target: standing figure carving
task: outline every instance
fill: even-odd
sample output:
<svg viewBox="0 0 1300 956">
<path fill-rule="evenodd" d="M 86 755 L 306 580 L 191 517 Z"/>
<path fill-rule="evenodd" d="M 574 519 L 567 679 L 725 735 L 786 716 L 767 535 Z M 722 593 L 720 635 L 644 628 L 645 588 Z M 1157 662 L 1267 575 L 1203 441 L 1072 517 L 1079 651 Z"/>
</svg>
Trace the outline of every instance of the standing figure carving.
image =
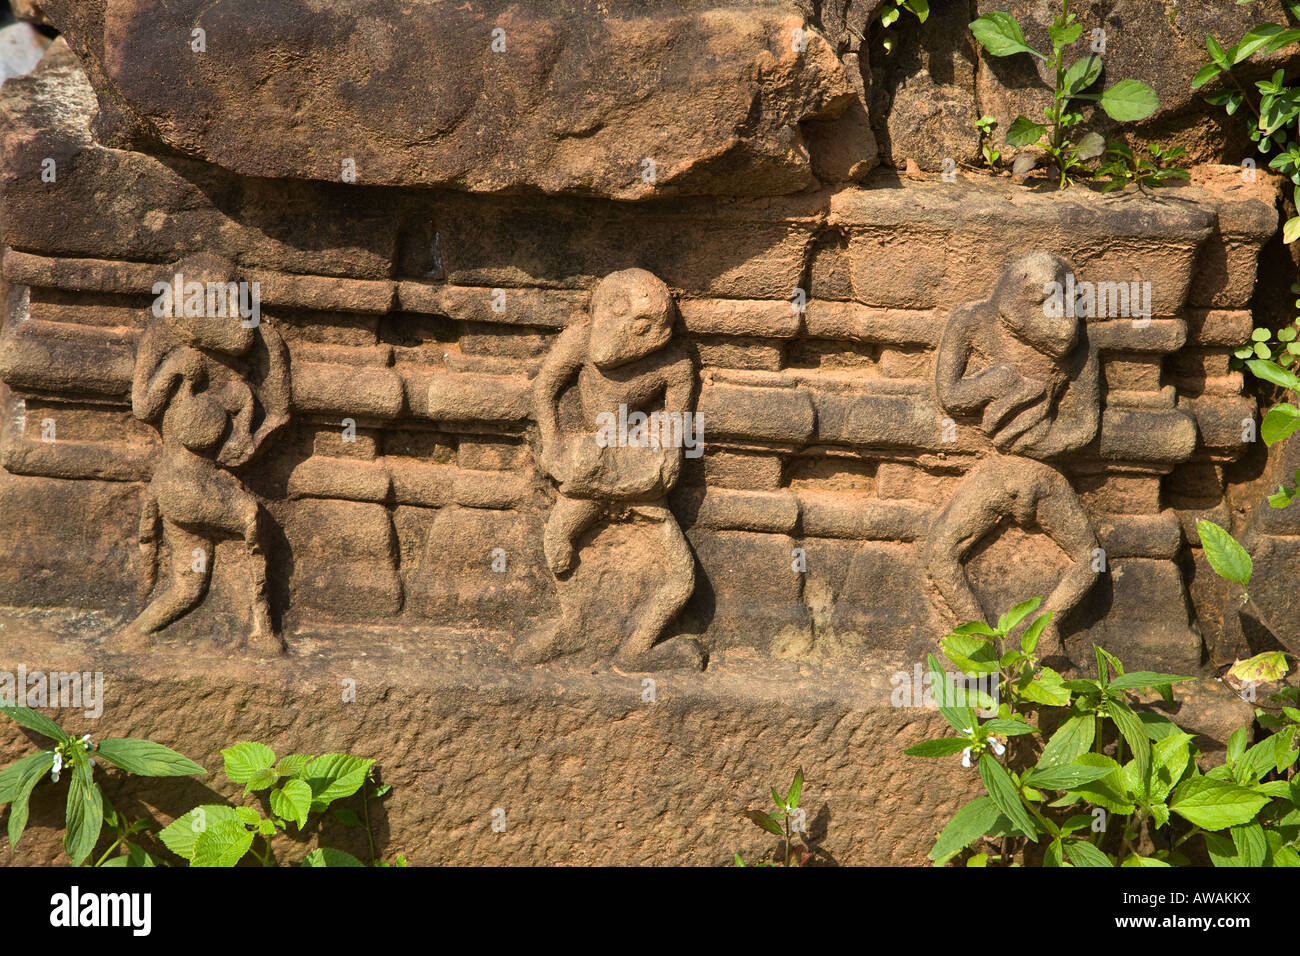
<svg viewBox="0 0 1300 956">
<path fill-rule="evenodd" d="M 1043 655 L 1063 654 L 1059 628 L 1063 616 L 1081 602 L 1096 581 L 1092 563 L 1099 540 L 1066 476 L 1045 461 L 1089 445 L 1097 433 L 1100 419 L 1099 361 L 1073 303 L 1061 301 L 1060 292 L 1074 267 L 1057 256 L 1037 251 L 1006 266 L 989 300 L 962 305 L 953 311 L 944 330 L 937 359 L 936 388 L 941 406 L 952 415 L 980 415 L 980 427 L 994 447 L 967 475 L 935 521 L 927 540 L 927 560 L 931 589 L 957 622 L 985 619 L 963 565 L 974 546 L 1004 520 L 1046 534 L 1070 559 L 1060 580 L 1043 605 L 1055 615 L 1041 641 Z"/>
<path fill-rule="evenodd" d="M 183 305 L 168 298 L 167 307 L 157 308 L 139 343 L 132 386 L 132 409 L 135 417 L 158 427 L 163 444 L 147 492 L 140 522 L 141 588 L 144 598 L 153 597 L 128 629 L 132 644 L 147 645 L 150 636 L 191 611 L 204 599 L 210 581 L 216 541 L 230 537 L 242 541 L 248 552 L 248 632 L 242 643 L 264 653 L 279 653 L 283 647 L 273 625 L 267 596 L 266 533 L 262 508 L 236 472 L 254 458 L 270 436 L 289 421 L 291 397 L 288 352 L 279 334 L 254 315 L 251 320 L 231 305 L 239 301 L 226 264 L 197 258 L 177 267 L 176 289 L 217 290 L 204 298 L 227 303 L 214 314 L 188 298 Z M 168 551 L 167 567 L 159 569 L 160 549 Z"/>
<path fill-rule="evenodd" d="M 694 591 L 694 556 L 665 498 L 678 481 L 683 457 L 683 440 L 692 422 L 696 380 L 692 357 L 672 338 L 676 307 L 667 286 L 647 270 L 631 269 L 607 275 L 595 288 L 588 314 L 578 315 L 556 339 L 534 383 L 533 406 L 540 439 L 539 465 L 556 483 L 557 498 L 545 527 L 543 544 L 547 565 L 561 582 L 576 569 L 582 536 L 602 520 L 629 521 L 650 531 L 661 551 L 660 558 L 619 571 L 664 579 L 635 617 L 635 624 L 617 654 L 616 663 L 637 670 L 703 666 L 698 643 L 682 636 L 659 643 L 665 631 Z M 576 617 L 566 612 L 556 624 L 544 627 L 527 639 L 518 655 L 524 661 L 539 662 L 583 648 Z M 577 405 L 566 418 L 564 396 L 572 384 Z"/>
</svg>

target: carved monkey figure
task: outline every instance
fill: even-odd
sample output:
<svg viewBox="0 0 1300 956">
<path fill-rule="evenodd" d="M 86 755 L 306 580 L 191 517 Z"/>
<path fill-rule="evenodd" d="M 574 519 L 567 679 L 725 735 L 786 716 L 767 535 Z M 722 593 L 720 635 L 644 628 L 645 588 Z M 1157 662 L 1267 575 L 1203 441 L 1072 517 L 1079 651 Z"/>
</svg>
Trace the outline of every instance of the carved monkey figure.
<svg viewBox="0 0 1300 956">
<path fill-rule="evenodd" d="M 1099 378 L 1097 352 L 1088 345 L 1085 328 L 1071 307 L 1057 317 L 1049 307 L 1054 287 L 1059 289 L 1072 269 L 1068 261 L 1044 252 L 1034 252 L 1006 266 L 990 299 L 960 307 L 952 315 L 942 337 L 936 369 L 938 399 L 950 413 L 972 413 L 983 409 L 981 426 L 999 451 L 1041 459 L 1079 448 L 1093 439 L 1099 423 Z"/>
<path fill-rule="evenodd" d="M 146 598 L 155 590 L 159 545 L 165 543 L 170 555 L 161 590 L 128 628 L 127 641 L 138 646 L 148 645 L 148 637 L 192 610 L 203 600 L 210 580 L 215 541 L 221 537 L 237 537 L 247 545 L 252 565 L 250 631 L 245 640 L 259 651 L 279 653 L 283 648 L 272 624 L 267 598 L 266 564 L 260 504 L 233 471 L 251 460 L 268 438 L 289 420 L 290 395 L 288 355 L 282 338 L 264 322 L 249 327 L 239 314 L 188 316 L 165 312 L 151 320 L 138 346 L 132 390 L 133 415 L 158 427 L 163 443 L 141 514 L 141 584 Z M 187 279 L 226 282 L 230 266 L 210 257 L 195 257 L 176 268 Z"/>
<path fill-rule="evenodd" d="M 551 571 L 561 577 L 576 565 L 578 540 L 602 518 L 634 517 L 654 525 L 665 556 L 666 581 L 646 607 L 639 624 L 618 653 L 623 665 L 642 670 L 668 666 L 700 666 L 701 656 L 695 643 L 680 638 L 656 645 L 667 626 L 687 602 L 694 588 L 694 557 L 665 499 L 678 480 L 683 449 L 635 443 L 613 444 L 598 441 L 602 417 L 661 411 L 676 416 L 691 412 L 695 389 L 694 363 L 684 349 L 672 340 L 675 305 L 666 284 L 645 270 L 631 269 L 607 275 L 594 290 L 589 315 L 580 315 L 559 335 L 533 385 L 534 414 L 540 435 L 539 466 L 557 482 L 558 496 L 544 531 L 544 552 Z M 572 639 L 562 624 L 533 636 L 520 651 L 523 660 L 542 661 L 564 653 Z M 563 423 L 563 395 L 571 384 L 576 384 L 578 421 Z"/>
</svg>

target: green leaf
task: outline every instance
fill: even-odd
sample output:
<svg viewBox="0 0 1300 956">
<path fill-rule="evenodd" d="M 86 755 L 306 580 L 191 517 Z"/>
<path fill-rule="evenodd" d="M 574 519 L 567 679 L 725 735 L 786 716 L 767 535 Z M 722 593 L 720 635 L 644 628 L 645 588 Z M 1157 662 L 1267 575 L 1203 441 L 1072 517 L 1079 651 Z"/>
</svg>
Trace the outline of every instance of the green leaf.
<svg viewBox="0 0 1300 956">
<path fill-rule="evenodd" d="M 309 853 L 302 863 L 301 867 L 364 867 L 363 863 L 354 856 L 344 851 L 330 848 L 317 848 Z M 737 853 L 737 865 L 744 865 L 741 861 Z"/>
<path fill-rule="evenodd" d="M 1024 700 L 1050 706 L 1068 706 L 1071 698 L 1070 691 L 1066 688 L 1060 675 L 1050 668 L 1042 667 L 1033 680 L 1018 689 L 1018 693 Z"/>
<path fill-rule="evenodd" d="M 1284 243 L 1289 244 L 1294 243 L 1300 236 L 1300 217 L 1293 217 L 1284 222 L 1283 233 Z"/>
<path fill-rule="evenodd" d="M 26 785 L 24 782 L 27 777 L 34 774 L 37 778 L 52 766 L 53 752 L 45 751 L 30 754 L 21 758 L 0 771 L 0 807 L 13 801 Z"/>
<path fill-rule="evenodd" d="M 1222 67 L 1217 64 L 1212 62 L 1200 68 L 1193 77 L 1191 88 L 1198 89 L 1212 79 L 1224 72 Z"/>
<path fill-rule="evenodd" d="M 967 738 L 941 738 L 933 740 L 925 741 L 905 750 L 904 754 L 909 756 L 924 757 L 943 757 L 959 753 L 971 745 L 971 740 Z"/>
<path fill-rule="evenodd" d="M 1243 660 L 1237 660 L 1226 674 L 1247 683 L 1259 683 L 1279 680 L 1286 676 L 1289 669 L 1284 651 L 1267 651 Z"/>
<path fill-rule="evenodd" d="M 1148 688 L 1180 682 L 1195 680 L 1195 677 L 1168 674 L 1146 671 L 1138 671 L 1126 673 L 1112 680 L 1108 686 L 1114 690 Z"/>
<path fill-rule="evenodd" d="M 1064 848 L 1065 854 L 1072 864 L 1077 867 L 1110 868 L 1114 866 L 1113 862 L 1101 851 L 1085 840 L 1075 839 L 1064 840 Z"/>
<path fill-rule="evenodd" d="M 1248 587 L 1253 569 L 1253 564 L 1249 555 L 1226 531 L 1210 521 L 1202 519 L 1197 521 L 1197 526 L 1206 558 L 1212 568 L 1219 576 L 1239 584 L 1244 588 Z"/>
<path fill-rule="evenodd" d="M 929 11 L 928 0 L 903 0 L 903 5 L 915 15 L 921 23 L 925 23 L 929 15 Z"/>
<path fill-rule="evenodd" d="M 1038 788 L 1058 790 L 1068 790 L 1109 776 L 1115 768 L 1107 766 L 1090 766 L 1082 764 L 1071 763 L 1032 768 L 1025 778 L 1025 784 Z"/>
<path fill-rule="evenodd" d="M 1226 70 L 1231 66 L 1233 61 L 1213 35 L 1207 35 L 1206 42 L 1207 50 L 1215 63 Z"/>
<path fill-rule="evenodd" d="M 0 700 L 0 711 L 15 721 L 19 725 L 62 743 L 66 743 L 70 738 L 54 721 L 42 714 L 30 708 L 18 706 Z"/>
<path fill-rule="evenodd" d="M 1140 792 L 1145 793 L 1150 779 L 1151 761 L 1151 745 L 1146 735 L 1145 730 L 1139 718 L 1127 705 L 1116 699 L 1111 699 L 1108 704 L 1109 715 L 1130 747 L 1136 761 Z"/>
<path fill-rule="evenodd" d="M 769 815 L 761 811 L 753 810 L 745 812 L 744 816 L 756 825 L 769 832 L 775 835 L 783 837 L 784 833 L 779 824 Z"/>
<path fill-rule="evenodd" d="M 1123 770 L 1116 761 L 1104 755 L 1093 753 L 1084 753 L 1077 757 L 1076 762 L 1081 765 L 1108 769 L 1107 776 L 1069 788 L 1070 793 L 1079 795 L 1089 802 L 1101 806 L 1114 813 L 1128 814 L 1134 812 L 1134 803 L 1125 783 Z"/>
<path fill-rule="evenodd" d="M 1257 822 L 1248 825 L 1231 827 L 1230 834 L 1241 866 L 1254 868 L 1263 866 L 1268 854 L 1268 845 L 1263 828 Z"/>
<path fill-rule="evenodd" d="M 1026 117 L 1020 116 L 1009 127 L 1006 134 L 1006 141 L 1010 146 L 1021 147 L 1029 146 L 1038 142 L 1047 132 L 1047 128 L 1030 120 Z"/>
<path fill-rule="evenodd" d="M 248 784 L 259 771 L 271 769 L 276 760 L 274 752 L 270 747 L 256 742 L 241 742 L 221 751 L 224 761 L 226 774 L 232 782 Z"/>
<path fill-rule="evenodd" d="M 1129 79 L 1120 81 L 1102 93 L 1098 103 L 1112 119 L 1122 122 L 1130 122 L 1144 119 L 1152 114 L 1159 106 L 1158 97 L 1154 89 L 1138 80 Z"/>
<path fill-rule="evenodd" d="M 207 773 L 202 766 L 167 747 L 148 740 L 124 738 L 100 740 L 95 754 L 126 771 L 133 774 L 152 777 L 169 777 L 193 775 Z"/>
<path fill-rule="evenodd" d="M 1092 745 L 1095 734 L 1095 722 L 1091 715 L 1076 714 L 1065 721 L 1052 736 L 1045 747 L 1038 762 L 1039 768 L 1044 767 L 1071 763 L 1088 751 Z"/>
<path fill-rule="evenodd" d="M 331 813 L 344 827 L 354 828 L 362 826 L 362 821 L 358 815 L 352 809 L 345 807 L 335 807 L 331 809 Z"/>
<path fill-rule="evenodd" d="M 1272 362 L 1260 359 L 1246 361 L 1247 367 L 1258 377 L 1291 391 L 1300 391 L 1300 378 L 1294 373 L 1284 369 Z"/>
<path fill-rule="evenodd" d="M 99 786 L 93 782 L 93 771 L 85 754 L 79 754 L 73 758 L 72 778 L 67 797 L 64 842 L 65 849 L 74 866 L 79 866 L 93 850 L 101 832 L 103 817 L 103 798 Z"/>
<path fill-rule="evenodd" d="M 6 802 L 11 803 L 7 827 L 8 838 L 11 849 L 16 847 L 25 829 L 28 817 L 28 804 L 30 795 L 35 786 L 52 767 L 54 754 L 51 750 L 25 757 L 6 768 L 3 774 L 11 774 L 4 782 Z"/>
<path fill-rule="evenodd" d="M 968 803 L 956 812 L 940 834 L 929 854 L 929 859 L 940 865 L 987 833 L 1002 814 L 995 803 L 989 796 L 981 796 Z"/>
<path fill-rule="evenodd" d="M 958 634 L 954 632 L 947 635 L 941 643 L 942 650 L 952 663 L 968 674 L 980 675 L 994 673 L 1000 669 L 995 647 L 990 641 L 976 636 Z"/>
<path fill-rule="evenodd" d="M 225 868 L 234 867 L 246 854 L 252 846 L 255 834 L 236 821 L 220 821 L 211 824 L 196 838 L 191 865 L 197 867 L 218 867 Z"/>
<path fill-rule="evenodd" d="M 273 813 L 280 818 L 296 822 L 299 830 L 305 826 L 312 801 L 312 789 L 306 781 L 297 779 L 289 779 L 281 789 L 273 790 L 270 795 L 270 806 Z"/>
<path fill-rule="evenodd" d="M 1265 24 L 1253 28 L 1243 35 L 1236 47 L 1233 59 L 1233 64 L 1241 63 L 1262 47 L 1266 45 L 1285 30 L 1282 26 L 1274 24 Z"/>
<path fill-rule="evenodd" d="M 970 29 L 983 49 L 992 56 L 1001 57 L 1022 53 L 1028 53 L 1041 59 L 1047 59 L 1043 55 L 1027 45 L 1024 35 L 1015 17 L 1008 13 L 1000 11 L 994 11 L 980 17 L 970 24 Z"/>
<path fill-rule="evenodd" d="M 297 754 L 291 754 L 279 759 L 274 768 L 281 777 L 293 777 L 298 775 L 311 761 L 315 759 L 315 755 Z"/>
<path fill-rule="evenodd" d="M 987 721 L 982 725 L 983 729 L 991 733 L 1010 737 L 1035 733 L 1038 729 L 1025 721 L 999 718 L 995 718 Z"/>
<path fill-rule="evenodd" d="M 1103 63 L 1101 57 L 1095 53 L 1074 63 L 1066 73 L 1064 85 L 1065 92 L 1070 96 L 1082 92 L 1094 84 L 1101 75 Z"/>
<path fill-rule="evenodd" d="M 1154 858 L 1131 855 L 1120 865 L 1123 867 L 1133 867 L 1168 868 L 1170 864 Z"/>
<path fill-rule="evenodd" d="M 184 859 L 192 860 L 199 835 L 215 825 L 232 824 L 242 827 L 235 809 L 224 805 L 203 805 L 190 810 L 159 832 L 160 841 L 171 851 Z"/>
<path fill-rule="evenodd" d="M 1300 410 L 1288 403 L 1280 403 L 1269 410 L 1264 418 L 1260 428 L 1260 434 L 1266 445 L 1271 446 L 1286 439 L 1300 427 Z"/>
<path fill-rule="evenodd" d="M 788 791 L 785 803 L 788 808 L 793 809 L 798 808 L 804 781 L 803 771 L 799 768 L 794 777 L 791 786 Z"/>
<path fill-rule="evenodd" d="M 1016 605 L 1000 617 L 997 628 L 999 632 L 1006 634 L 1010 632 L 1039 607 L 1042 601 L 1041 597 L 1035 597 Z"/>
<path fill-rule="evenodd" d="M 1021 643 L 1022 651 L 1026 654 L 1031 654 L 1035 651 L 1041 635 L 1054 616 L 1054 612 L 1050 611 L 1037 617 L 1026 629 L 1022 635 Z"/>
<path fill-rule="evenodd" d="M 313 796 L 313 805 L 327 805 L 334 800 L 349 796 L 357 792 L 364 783 L 375 761 L 371 759 L 364 759 L 338 753 L 321 755 L 311 762 L 302 772 L 301 776 L 310 786 Z"/>
<path fill-rule="evenodd" d="M 1182 782 L 1174 791 L 1169 802 L 1170 809 L 1198 827 L 1212 831 L 1249 823 L 1270 799 L 1233 783 L 1202 777 L 1193 777 Z"/>
<path fill-rule="evenodd" d="M 1033 842 L 1037 842 L 1038 830 L 1036 825 L 1025 809 L 1015 785 L 1007 771 L 986 752 L 979 758 L 979 772 L 989 795 L 1000 810 L 1013 824 L 1016 828 Z"/>
<path fill-rule="evenodd" d="M 977 719 L 973 709 L 968 705 L 965 690 L 954 687 L 942 669 L 938 660 L 933 654 L 927 654 L 927 665 L 930 681 L 930 688 L 935 704 L 946 721 L 957 731 L 966 733 L 977 725 Z"/>
</svg>

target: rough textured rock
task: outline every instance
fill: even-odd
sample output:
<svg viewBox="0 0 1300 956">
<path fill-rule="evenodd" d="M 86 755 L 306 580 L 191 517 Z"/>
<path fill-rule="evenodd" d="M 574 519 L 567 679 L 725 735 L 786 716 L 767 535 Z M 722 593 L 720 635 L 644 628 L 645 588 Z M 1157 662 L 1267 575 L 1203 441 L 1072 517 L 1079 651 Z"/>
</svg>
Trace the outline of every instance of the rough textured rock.
<svg viewBox="0 0 1300 956">
<path fill-rule="evenodd" d="M 447 186 L 482 192 L 531 190 L 637 199 L 660 195 L 761 195 L 796 191 L 816 183 L 800 123 L 836 118 L 856 99 L 836 53 L 792 5 L 776 1 L 716 5 L 690 0 L 602 4 L 598 14 L 583 0 L 465 5 L 419 3 L 403 6 L 376 0 L 343 8 L 301 0 L 92 3 L 52 0 L 44 11 L 89 64 L 106 113 L 100 130 L 110 143 L 151 139 L 189 156 L 213 162 L 244 175 L 341 181 L 348 170 L 365 184 Z"/>
</svg>

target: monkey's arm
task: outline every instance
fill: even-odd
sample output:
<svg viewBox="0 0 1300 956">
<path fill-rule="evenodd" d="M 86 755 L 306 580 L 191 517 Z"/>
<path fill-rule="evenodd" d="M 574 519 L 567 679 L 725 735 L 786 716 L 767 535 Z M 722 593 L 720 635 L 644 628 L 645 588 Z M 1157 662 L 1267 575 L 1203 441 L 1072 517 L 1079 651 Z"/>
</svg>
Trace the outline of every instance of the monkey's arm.
<svg viewBox="0 0 1300 956">
<path fill-rule="evenodd" d="M 1035 457 L 1044 458 L 1075 450 L 1091 442 L 1097 433 L 1100 419 L 1099 361 L 1097 351 L 1086 346 L 1087 356 L 1077 377 L 1068 384 L 1059 404 L 1053 427 L 1036 446 Z"/>
<path fill-rule="evenodd" d="M 132 410 L 135 417 L 143 421 L 153 422 L 164 411 L 178 384 L 187 377 L 195 378 L 202 373 L 201 358 L 188 347 L 177 346 L 169 353 L 164 352 L 166 345 L 154 331 L 150 329 L 141 341 L 132 384 Z"/>
<path fill-rule="evenodd" d="M 999 363 L 979 373 L 967 376 L 966 371 L 970 356 L 972 338 L 987 324 L 981 321 L 977 310 L 990 307 L 983 303 L 957 309 L 946 325 L 940 344 L 936 366 L 936 388 L 939 399 L 945 410 L 955 413 L 973 413 L 1014 385 L 1019 376 L 1005 364 Z"/>
<path fill-rule="evenodd" d="M 544 453 L 547 446 L 562 439 L 558 423 L 558 404 L 559 396 L 570 379 L 582 366 L 585 359 L 589 332 L 589 322 L 584 318 L 565 329 L 557 338 L 534 381 L 532 394 L 533 414 L 541 433 Z"/>
<path fill-rule="evenodd" d="M 666 384 L 664 395 L 664 411 L 671 414 L 685 414 L 693 411 L 695 391 L 695 367 L 689 356 L 684 354 L 665 368 Z M 661 475 L 665 491 L 675 487 L 681 472 L 683 453 L 681 448 L 665 449 Z M 686 419 L 683 418 L 682 435 L 686 436 Z"/>
</svg>

